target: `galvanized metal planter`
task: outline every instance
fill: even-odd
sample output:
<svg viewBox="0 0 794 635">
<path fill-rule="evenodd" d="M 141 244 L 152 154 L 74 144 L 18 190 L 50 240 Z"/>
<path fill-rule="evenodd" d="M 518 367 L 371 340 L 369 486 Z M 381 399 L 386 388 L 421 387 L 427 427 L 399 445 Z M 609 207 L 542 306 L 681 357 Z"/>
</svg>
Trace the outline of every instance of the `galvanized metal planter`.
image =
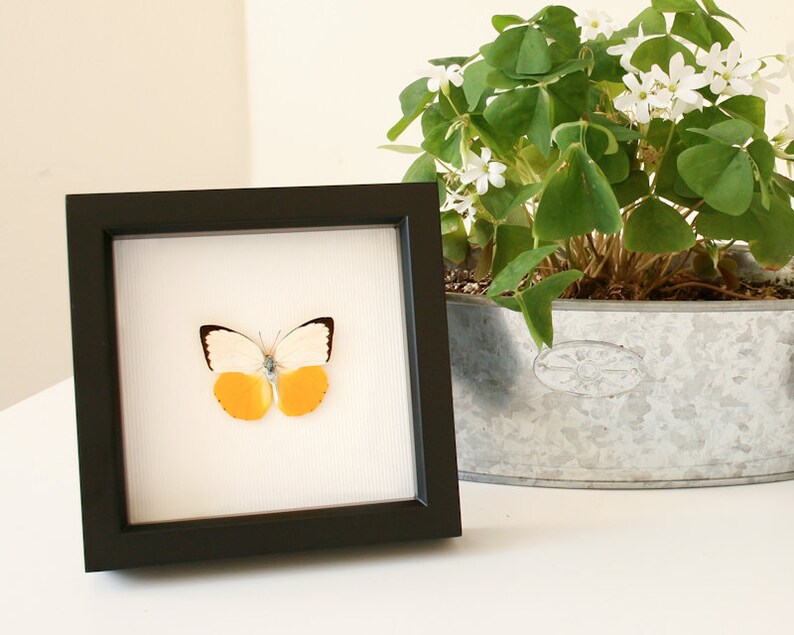
<svg viewBox="0 0 794 635">
<path fill-rule="evenodd" d="M 794 300 L 743 302 L 656 302 L 560 301 L 554 304 L 555 346 L 539 355 L 520 315 L 477 297 L 449 294 L 447 303 L 460 477 L 466 480 L 559 487 L 616 488 L 690 487 L 761 482 L 794 478 Z"/>
</svg>

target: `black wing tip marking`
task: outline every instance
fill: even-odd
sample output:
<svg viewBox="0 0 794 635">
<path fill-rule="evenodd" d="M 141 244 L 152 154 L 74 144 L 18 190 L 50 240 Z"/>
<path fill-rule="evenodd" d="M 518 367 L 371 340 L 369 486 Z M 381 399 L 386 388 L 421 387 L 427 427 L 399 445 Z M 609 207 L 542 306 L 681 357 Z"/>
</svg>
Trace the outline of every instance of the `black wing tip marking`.
<svg viewBox="0 0 794 635">
<path fill-rule="evenodd" d="M 218 325 L 206 324 L 208 325 L 202 325 L 199 330 L 201 339 L 204 340 L 210 332 L 218 330 L 230 332 L 236 332 L 231 329 Z"/>
<path fill-rule="evenodd" d="M 212 370 L 207 342 L 207 335 L 212 331 L 219 328 L 224 328 L 214 325 L 202 325 L 199 330 L 200 334 L 200 339 L 206 363 L 209 369 Z"/>
<path fill-rule="evenodd" d="M 229 328 L 217 325 L 202 325 L 199 330 L 202 347 L 207 365 L 210 370 L 214 372 L 214 370 L 211 365 L 208 346 L 207 343 L 207 336 L 212 332 L 218 330 L 230 332 L 236 332 Z"/>
<path fill-rule="evenodd" d="M 325 324 L 328 328 L 332 330 L 334 326 L 334 322 L 333 318 L 329 317 L 319 317 L 308 321 L 302 324 L 296 328 L 300 328 L 307 325 L 315 323 L 320 323 Z"/>
<path fill-rule="evenodd" d="M 328 330 L 328 354 L 326 358 L 326 362 L 330 359 L 333 346 L 334 326 L 334 319 L 330 317 L 320 317 L 308 321 L 296 328 L 300 328 L 307 325 L 317 323 L 323 324 Z"/>
</svg>

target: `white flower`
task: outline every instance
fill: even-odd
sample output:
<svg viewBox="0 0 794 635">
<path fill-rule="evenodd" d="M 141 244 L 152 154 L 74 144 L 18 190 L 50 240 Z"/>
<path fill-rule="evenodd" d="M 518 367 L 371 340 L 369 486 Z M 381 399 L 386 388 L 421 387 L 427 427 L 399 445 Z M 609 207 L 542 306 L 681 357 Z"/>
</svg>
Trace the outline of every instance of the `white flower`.
<svg viewBox="0 0 794 635">
<path fill-rule="evenodd" d="M 637 68 L 632 65 L 630 60 L 637 49 L 644 41 L 648 39 L 642 32 L 642 27 L 640 24 L 637 37 L 627 37 L 623 44 L 615 45 L 607 48 L 607 53 L 614 56 L 620 55 L 620 64 L 626 70 L 634 72 L 640 72 Z"/>
<path fill-rule="evenodd" d="M 785 108 L 787 117 L 787 125 L 776 135 L 771 140 L 776 147 L 783 147 L 794 141 L 794 112 L 790 106 L 786 104 Z"/>
<path fill-rule="evenodd" d="M 692 104 L 679 99 L 673 102 L 670 114 L 672 120 L 677 120 L 682 115 L 695 110 L 702 110 L 704 106 L 704 100 L 702 95 L 697 94 L 696 99 Z"/>
<path fill-rule="evenodd" d="M 726 53 L 723 51 L 719 42 L 715 42 L 708 52 L 704 52 L 699 54 L 696 59 L 698 64 L 704 67 L 712 74 L 719 71 L 721 69 L 726 58 Z"/>
<path fill-rule="evenodd" d="M 623 76 L 623 81 L 629 90 L 615 98 L 614 103 L 615 107 L 624 112 L 634 108 L 637 122 L 644 124 L 649 122 L 651 118 L 651 108 L 664 109 L 670 107 L 670 99 L 656 93 L 656 81 L 651 73 L 640 73 L 639 78 L 635 74 L 629 73 Z"/>
<path fill-rule="evenodd" d="M 466 153 L 466 169 L 460 176 L 461 183 L 466 184 L 475 183 L 477 194 L 482 195 L 488 191 L 489 181 L 495 188 L 501 188 L 505 186 L 505 180 L 503 173 L 507 169 L 504 164 L 497 162 L 491 162 L 491 150 L 484 146 L 479 157 L 470 151 Z"/>
<path fill-rule="evenodd" d="M 787 46 L 787 54 L 780 54 L 775 56 L 775 59 L 782 63 L 782 68 L 773 76 L 778 77 L 784 77 L 788 75 L 791 80 L 794 81 L 794 42 L 790 42 Z"/>
<path fill-rule="evenodd" d="M 463 83 L 463 77 L 461 73 L 461 66 L 457 64 L 453 64 L 447 67 L 436 65 L 431 65 L 428 75 L 427 88 L 429 92 L 438 92 L 440 89 L 444 94 L 448 94 L 449 88 L 449 82 L 459 88 Z"/>
<path fill-rule="evenodd" d="M 595 10 L 588 10 L 581 14 L 574 17 L 575 25 L 581 28 L 581 36 L 580 41 L 583 42 L 596 39 L 599 34 L 603 34 L 608 40 L 616 30 L 612 18 L 604 12 Z"/>
<path fill-rule="evenodd" d="M 461 215 L 467 234 L 471 233 L 472 218 L 476 211 L 473 194 L 462 194 L 458 192 L 448 192 L 446 200 L 440 211 L 455 211 Z"/>
<path fill-rule="evenodd" d="M 769 93 L 776 94 L 780 93 L 780 88 L 775 84 L 769 80 L 769 77 L 763 77 L 757 72 L 751 76 L 752 92 L 751 94 L 768 101 Z"/>
<path fill-rule="evenodd" d="M 719 44 L 715 43 L 707 54 L 703 54 L 698 58 L 698 62 L 705 66 L 711 72 L 710 83 L 710 90 L 717 95 L 748 95 L 752 93 L 753 87 L 750 80 L 753 73 L 759 70 L 762 61 L 753 59 L 747 60 L 741 60 L 740 47 L 738 41 L 734 41 L 723 51 L 718 50 Z"/>
<path fill-rule="evenodd" d="M 794 140 L 794 112 L 790 106 L 786 105 L 785 107 L 788 121 L 787 126 L 782 132 L 785 138 L 789 140 Z"/>
<path fill-rule="evenodd" d="M 686 65 L 682 53 L 678 52 L 670 59 L 669 68 L 669 74 L 664 72 L 656 63 L 652 67 L 650 73 L 657 85 L 657 94 L 660 101 L 669 102 L 672 106 L 671 115 L 674 119 L 686 112 L 702 107 L 703 101 L 702 96 L 696 91 L 710 83 L 703 73 L 697 73 L 695 67 Z"/>
</svg>

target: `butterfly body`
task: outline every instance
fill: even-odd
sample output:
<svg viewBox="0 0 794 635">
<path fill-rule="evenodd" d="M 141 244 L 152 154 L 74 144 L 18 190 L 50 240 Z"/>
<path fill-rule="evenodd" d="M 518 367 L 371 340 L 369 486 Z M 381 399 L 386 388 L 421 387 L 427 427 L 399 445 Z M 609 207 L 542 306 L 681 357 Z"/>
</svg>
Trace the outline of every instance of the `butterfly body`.
<svg viewBox="0 0 794 635">
<path fill-rule="evenodd" d="M 200 336 L 208 368 L 218 374 L 213 391 L 222 408 L 233 417 L 245 420 L 254 420 L 263 418 L 275 396 L 279 409 L 288 416 L 300 416 L 314 410 L 322 401 L 328 389 L 328 379 L 322 367 L 330 359 L 334 329 L 333 318 L 323 317 L 309 321 L 292 330 L 282 338 L 268 351 L 245 335 L 223 326 L 205 325 L 200 328 Z"/>
<path fill-rule="evenodd" d="M 266 376 L 268 380 L 271 384 L 275 383 L 276 379 L 276 369 L 277 365 L 274 359 L 271 355 L 266 355 L 263 367 Z"/>
</svg>

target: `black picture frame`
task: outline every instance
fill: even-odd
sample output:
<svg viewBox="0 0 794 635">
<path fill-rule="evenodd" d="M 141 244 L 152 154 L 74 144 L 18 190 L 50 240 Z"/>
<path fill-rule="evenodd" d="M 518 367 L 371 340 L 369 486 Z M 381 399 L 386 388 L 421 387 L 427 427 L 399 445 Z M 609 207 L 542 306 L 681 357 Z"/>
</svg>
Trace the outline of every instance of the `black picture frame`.
<svg viewBox="0 0 794 635">
<path fill-rule="evenodd" d="M 436 184 L 360 185 L 67 195 L 66 204 L 74 370 L 85 565 L 86 572 L 344 546 L 460 536 L 461 530 L 440 235 Z M 409 367 L 410 393 L 418 496 L 413 500 L 143 524 L 128 522 L 119 381 L 113 242 L 120 237 L 391 225 L 399 232 Z"/>
</svg>

